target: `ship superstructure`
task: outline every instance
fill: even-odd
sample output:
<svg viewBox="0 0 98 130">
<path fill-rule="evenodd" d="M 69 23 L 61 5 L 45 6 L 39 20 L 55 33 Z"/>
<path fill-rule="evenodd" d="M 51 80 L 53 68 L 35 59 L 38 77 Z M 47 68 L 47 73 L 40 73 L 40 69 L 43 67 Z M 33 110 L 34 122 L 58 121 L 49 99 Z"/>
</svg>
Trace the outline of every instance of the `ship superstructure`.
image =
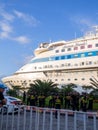
<svg viewBox="0 0 98 130">
<path fill-rule="evenodd" d="M 2 79 L 4 83 L 6 83 L 8 86 L 13 85 L 19 85 L 23 86 L 24 85 L 28 87 L 29 87 L 29 84 L 33 83 L 34 80 L 39 79 L 45 80 L 49 79 L 56 83 L 61 84 L 59 85 L 73 83 L 79 85 L 90 85 L 90 80 L 92 77 L 97 78 L 98 78 L 98 28 L 96 28 L 96 31 L 92 33 L 93 32 L 91 32 L 83 37 L 68 41 L 60 41 L 49 43 L 41 43 L 39 47 L 34 51 L 35 57 L 31 59 L 31 61 L 27 64 L 22 67 L 12 75 L 4 78 Z"/>
</svg>

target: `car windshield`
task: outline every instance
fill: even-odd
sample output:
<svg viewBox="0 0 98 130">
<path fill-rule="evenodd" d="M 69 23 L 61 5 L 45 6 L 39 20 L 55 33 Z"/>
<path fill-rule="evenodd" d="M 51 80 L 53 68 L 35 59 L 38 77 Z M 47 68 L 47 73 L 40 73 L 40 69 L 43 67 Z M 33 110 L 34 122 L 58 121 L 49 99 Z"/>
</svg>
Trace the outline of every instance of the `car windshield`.
<svg viewBox="0 0 98 130">
<path fill-rule="evenodd" d="M 13 100 L 17 100 L 17 99 L 9 97 L 11 98 L 8 99 Z"/>
<path fill-rule="evenodd" d="M 12 97 L 7 97 L 5 96 L 6 99 L 13 100 L 19 100 L 19 99 Z"/>
</svg>

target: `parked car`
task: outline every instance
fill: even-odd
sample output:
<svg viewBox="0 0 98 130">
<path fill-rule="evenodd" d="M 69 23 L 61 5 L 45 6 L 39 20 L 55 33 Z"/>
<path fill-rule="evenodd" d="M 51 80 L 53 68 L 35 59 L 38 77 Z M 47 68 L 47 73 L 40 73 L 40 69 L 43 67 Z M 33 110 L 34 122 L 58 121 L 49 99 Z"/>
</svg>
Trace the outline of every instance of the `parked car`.
<svg viewBox="0 0 98 130">
<path fill-rule="evenodd" d="M 13 113 L 14 112 L 15 113 L 19 111 L 22 111 L 24 107 L 23 102 L 22 104 L 22 100 L 19 99 L 11 96 L 4 96 L 7 101 L 6 105 L 2 105 L 4 106 L 0 108 L 0 113 L 6 114 L 6 113 L 10 114 L 8 113 Z"/>
</svg>

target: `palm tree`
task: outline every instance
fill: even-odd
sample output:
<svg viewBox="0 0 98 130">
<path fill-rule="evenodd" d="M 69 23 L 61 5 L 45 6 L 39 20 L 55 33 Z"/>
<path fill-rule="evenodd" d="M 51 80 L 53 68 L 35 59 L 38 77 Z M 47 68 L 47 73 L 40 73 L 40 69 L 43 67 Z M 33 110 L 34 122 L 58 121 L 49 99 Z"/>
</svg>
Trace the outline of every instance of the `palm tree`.
<svg viewBox="0 0 98 130">
<path fill-rule="evenodd" d="M 15 97 L 19 96 L 19 92 L 21 88 L 21 86 L 12 86 L 11 85 L 12 89 L 10 89 L 7 91 L 7 95 L 8 94 L 11 96 L 15 96 Z"/>
<path fill-rule="evenodd" d="M 62 86 L 61 91 L 63 94 L 67 94 L 74 91 L 73 87 L 74 88 L 77 86 L 75 84 L 71 83 L 70 84 L 64 85 Z"/>
<path fill-rule="evenodd" d="M 38 95 L 42 93 L 43 94 L 46 96 L 50 94 L 51 93 L 57 92 L 57 85 L 59 84 L 56 84 L 50 80 L 43 80 L 43 81 L 38 79 L 36 80 L 35 80 L 33 84 L 30 84 L 30 89 L 29 87 L 28 93 L 32 93 L 31 92 L 38 94 Z"/>
</svg>

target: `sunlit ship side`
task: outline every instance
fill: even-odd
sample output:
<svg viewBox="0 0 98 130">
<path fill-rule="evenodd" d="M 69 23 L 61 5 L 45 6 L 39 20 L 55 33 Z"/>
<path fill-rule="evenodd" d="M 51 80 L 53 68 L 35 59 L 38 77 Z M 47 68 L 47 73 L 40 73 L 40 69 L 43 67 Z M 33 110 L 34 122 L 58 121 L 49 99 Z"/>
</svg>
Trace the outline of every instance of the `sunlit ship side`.
<svg viewBox="0 0 98 130">
<path fill-rule="evenodd" d="M 35 57 L 31 59 L 31 61 L 27 64 L 22 67 L 12 75 L 7 77 L 4 77 L 2 80 L 4 83 L 10 87 L 12 86 L 10 85 L 19 85 L 29 87 L 30 84 L 33 83 L 34 80 L 38 79 L 45 80 L 49 79 L 56 83 L 60 84 L 58 85 L 73 83 L 79 85 L 91 85 L 90 83 L 90 79 L 93 78 L 97 79 L 98 77 L 98 30 L 96 27 L 96 29 L 92 34 L 92 32 L 84 36 L 83 37 L 68 41 L 60 41 L 49 43 L 42 43 L 35 51 Z"/>
</svg>

